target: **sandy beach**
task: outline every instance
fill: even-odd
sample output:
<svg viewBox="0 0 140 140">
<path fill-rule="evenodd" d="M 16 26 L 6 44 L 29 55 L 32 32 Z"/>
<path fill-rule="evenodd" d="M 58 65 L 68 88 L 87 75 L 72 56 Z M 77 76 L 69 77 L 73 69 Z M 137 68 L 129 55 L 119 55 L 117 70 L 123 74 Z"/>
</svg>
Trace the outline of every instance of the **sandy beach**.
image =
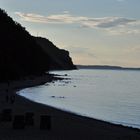
<svg viewBox="0 0 140 140">
<path fill-rule="evenodd" d="M 77 115 L 67 112 L 56 109 L 52 107 L 33 102 L 18 95 L 16 93 L 19 89 L 23 89 L 24 88 L 42 84 L 46 82 L 50 82 L 52 80 L 52 76 L 47 75 L 47 76 L 27 79 L 20 81 L 16 81 L 12 82 L 9 84 L 5 83 L 0 85 L 0 112 L 2 117 L 2 112 L 7 109 L 11 110 L 11 120 L 7 121 L 0 120 L 0 140 L 56 140 L 140 140 L 140 130 L 122 126 L 120 125 L 116 125 L 106 122 L 88 118 Z M 33 115 L 32 119 L 34 123 L 31 125 L 25 125 L 24 128 L 14 128 L 14 124 L 15 116 L 24 116 L 28 113 L 32 113 Z M 47 116 L 49 121 L 46 121 L 46 125 L 44 122 L 43 127 L 41 127 L 41 116 Z"/>
</svg>

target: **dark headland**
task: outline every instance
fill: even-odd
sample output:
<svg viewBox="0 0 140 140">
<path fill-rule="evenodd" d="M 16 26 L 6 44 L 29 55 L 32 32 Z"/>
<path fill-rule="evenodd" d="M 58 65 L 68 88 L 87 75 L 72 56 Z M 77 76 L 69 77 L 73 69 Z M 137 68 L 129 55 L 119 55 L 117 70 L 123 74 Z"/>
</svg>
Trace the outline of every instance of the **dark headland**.
<svg viewBox="0 0 140 140">
<path fill-rule="evenodd" d="M 45 74 L 47 71 L 52 70 L 57 70 L 64 69 L 69 70 L 74 69 L 76 68 L 73 63 L 68 51 L 57 48 L 54 44 L 47 39 L 44 39 L 40 37 L 34 37 L 29 34 L 24 27 L 22 27 L 19 23 L 15 22 L 11 17 L 10 18 L 4 10 L 0 10 L 0 81 L 2 81 L 20 79 L 27 76 L 32 75 L 38 75 Z"/>
<path fill-rule="evenodd" d="M 20 89 L 26 88 L 26 87 L 39 85 L 54 80 L 61 80 L 49 74 L 49 70 L 62 69 L 68 70 L 77 68 L 73 64 L 68 52 L 68 51 L 59 49 L 48 40 L 40 37 L 39 38 L 31 36 L 20 24 L 14 21 L 9 17 L 5 11 L 0 10 L 0 140 L 140 140 L 140 130 L 136 129 L 113 124 L 98 120 L 80 116 L 44 105 L 30 101 L 14 93 Z"/>
</svg>

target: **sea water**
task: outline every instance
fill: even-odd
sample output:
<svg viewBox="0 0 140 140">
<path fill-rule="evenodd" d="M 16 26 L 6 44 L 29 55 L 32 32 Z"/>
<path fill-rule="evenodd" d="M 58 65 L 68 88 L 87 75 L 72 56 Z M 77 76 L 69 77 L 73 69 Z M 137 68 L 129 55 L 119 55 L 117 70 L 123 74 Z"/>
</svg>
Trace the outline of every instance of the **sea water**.
<svg viewBox="0 0 140 140">
<path fill-rule="evenodd" d="M 56 81 L 52 83 L 47 83 L 41 86 L 31 88 L 27 88 L 19 92 L 20 95 L 25 97 L 36 102 L 42 103 L 63 110 L 72 112 L 80 115 L 98 119 L 110 122 L 127 126 L 131 126 L 136 128 L 140 128 L 140 71 L 124 70 L 87 70 L 81 69 L 83 70 L 63 71 L 55 71 L 51 73 L 53 73 L 61 75 L 61 77 L 68 78 L 60 81 Z"/>
</svg>

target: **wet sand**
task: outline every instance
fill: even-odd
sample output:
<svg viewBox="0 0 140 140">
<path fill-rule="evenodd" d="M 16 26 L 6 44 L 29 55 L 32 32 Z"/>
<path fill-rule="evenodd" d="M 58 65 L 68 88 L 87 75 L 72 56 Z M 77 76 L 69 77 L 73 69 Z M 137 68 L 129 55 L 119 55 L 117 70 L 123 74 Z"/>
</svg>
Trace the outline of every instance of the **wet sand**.
<svg viewBox="0 0 140 140">
<path fill-rule="evenodd" d="M 0 140 L 140 140 L 140 130 L 122 126 L 120 125 L 116 125 L 106 122 L 88 118 L 77 115 L 48 106 L 33 102 L 20 96 L 16 94 L 15 94 L 18 89 L 20 89 L 31 86 L 39 85 L 52 80 L 52 76 L 47 76 L 45 77 L 40 77 L 23 80 L 24 81 L 11 82 L 10 85 L 6 84 L 1 84 L 0 87 L 0 112 L 1 112 L 5 109 L 11 109 L 12 111 L 12 120 L 9 122 L 5 122 L 1 121 L 0 124 Z M 24 129 L 14 129 L 13 126 L 14 117 L 17 115 L 21 115 L 26 116 L 24 115 L 28 112 L 32 112 L 34 114 L 33 118 L 34 122 L 34 125 L 30 126 L 26 125 Z M 51 128 L 44 129 L 40 129 L 41 118 L 40 120 L 41 115 L 49 116 L 50 120 L 49 124 Z M 14 101 L 12 104 L 10 98 L 10 97 L 14 97 Z M 8 98 L 7 100 L 7 96 L 8 94 Z"/>
</svg>

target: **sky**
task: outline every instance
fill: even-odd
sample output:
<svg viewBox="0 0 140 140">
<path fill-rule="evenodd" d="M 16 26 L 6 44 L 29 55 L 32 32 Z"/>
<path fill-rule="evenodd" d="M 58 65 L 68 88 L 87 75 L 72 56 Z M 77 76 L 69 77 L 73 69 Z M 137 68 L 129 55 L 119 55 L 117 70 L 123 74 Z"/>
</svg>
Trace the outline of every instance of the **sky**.
<svg viewBox="0 0 140 140">
<path fill-rule="evenodd" d="M 130 67 L 140 67 L 140 13 L 140 0 L 0 0 L 0 8 L 5 9 L 10 16 L 15 20 L 20 23 L 34 36 L 41 36 L 47 38 L 55 44 L 59 48 L 68 50 L 75 64 L 96 65 L 112 65 Z"/>
</svg>

